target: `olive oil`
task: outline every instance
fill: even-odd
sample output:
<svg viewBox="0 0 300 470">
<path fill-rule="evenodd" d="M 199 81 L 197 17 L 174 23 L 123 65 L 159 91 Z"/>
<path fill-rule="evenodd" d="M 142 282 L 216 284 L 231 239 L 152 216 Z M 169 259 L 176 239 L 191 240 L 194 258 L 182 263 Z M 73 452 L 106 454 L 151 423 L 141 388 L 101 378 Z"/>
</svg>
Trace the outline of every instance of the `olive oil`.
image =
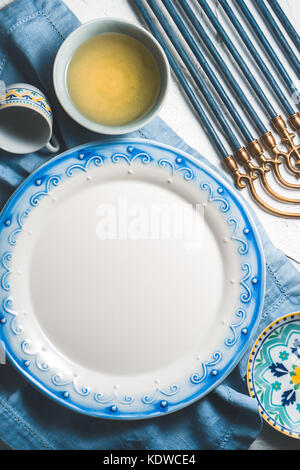
<svg viewBox="0 0 300 470">
<path fill-rule="evenodd" d="M 76 108 L 87 118 L 97 123 L 107 126 L 122 126 L 137 120 L 147 113 L 154 106 L 160 90 L 160 74 L 158 66 L 153 56 L 143 44 L 128 35 L 116 33 L 104 33 L 90 38 L 77 48 L 71 60 L 67 72 L 67 86 L 69 94 Z"/>
</svg>

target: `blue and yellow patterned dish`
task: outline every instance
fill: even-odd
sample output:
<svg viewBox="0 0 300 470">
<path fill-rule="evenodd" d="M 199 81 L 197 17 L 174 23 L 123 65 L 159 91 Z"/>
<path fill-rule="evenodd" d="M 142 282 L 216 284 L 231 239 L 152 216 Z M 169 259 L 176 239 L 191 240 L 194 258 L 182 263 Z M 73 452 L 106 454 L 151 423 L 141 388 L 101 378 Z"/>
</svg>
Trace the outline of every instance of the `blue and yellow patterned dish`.
<svg viewBox="0 0 300 470">
<path fill-rule="evenodd" d="M 259 406 L 259 410 L 263 418 L 273 427 L 286 435 L 300 439 L 300 392 L 299 388 L 300 382 L 300 313 L 293 313 L 280 318 L 268 326 L 261 334 L 257 340 L 253 348 L 249 358 L 247 375 L 249 392 L 251 396 L 257 399 Z"/>
</svg>

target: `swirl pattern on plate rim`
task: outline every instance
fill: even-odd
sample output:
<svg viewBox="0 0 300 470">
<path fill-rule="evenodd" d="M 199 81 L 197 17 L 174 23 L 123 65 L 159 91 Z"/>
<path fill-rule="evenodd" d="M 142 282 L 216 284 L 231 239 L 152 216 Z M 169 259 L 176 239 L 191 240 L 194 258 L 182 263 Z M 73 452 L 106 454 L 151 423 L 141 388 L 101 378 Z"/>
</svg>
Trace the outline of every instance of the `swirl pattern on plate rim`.
<svg viewBox="0 0 300 470">
<path fill-rule="evenodd" d="M 114 164 L 125 163 L 131 166 L 135 164 L 146 165 L 156 165 L 164 171 L 170 171 L 172 175 L 176 175 L 188 183 L 193 182 L 199 186 L 200 190 L 208 193 L 207 202 L 217 207 L 229 226 L 234 226 L 230 239 L 237 244 L 237 250 L 241 258 L 240 298 L 241 304 L 235 314 L 236 319 L 228 325 L 228 333 L 224 341 L 224 350 L 215 350 L 211 357 L 202 361 L 189 378 L 189 382 L 195 387 L 194 393 L 198 393 L 197 387 L 205 385 L 208 390 L 221 376 L 223 362 L 227 360 L 227 350 L 234 349 L 241 342 L 240 349 L 244 348 L 252 320 L 248 311 L 252 300 L 261 294 L 263 280 L 255 263 L 249 261 L 252 246 L 255 253 L 255 261 L 258 256 L 255 239 L 251 230 L 246 216 L 239 217 L 234 209 L 236 204 L 232 194 L 227 190 L 226 185 L 222 185 L 187 157 L 180 157 L 177 152 L 173 158 L 152 156 L 150 151 L 141 149 L 143 143 L 139 142 L 138 148 L 129 144 L 125 150 L 112 151 L 109 158 L 99 152 L 95 153 L 95 146 L 84 146 L 80 152 L 67 152 L 64 172 L 59 174 L 40 173 L 29 188 L 39 187 L 39 191 L 32 191 L 28 201 L 29 207 L 17 214 L 9 214 L 8 218 L 5 213 L 3 227 L 6 231 L 7 243 L 10 250 L 5 250 L 1 257 L 0 287 L 4 291 L 9 302 L 4 309 L 1 324 L 8 335 L 8 327 L 14 335 L 22 336 L 25 334 L 16 322 L 19 313 L 12 309 L 12 300 L 7 295 L 10 289 L 11 264 L 14 247 L 34 207 L 38 206 L 41 198 L 50 196 L 53 190 L 63 182 L 64 177 L 72 178 L 81 173 L 85 173 L 110 161 Z M 30 370 L 36 375 L 40 372 L 50 375 L 50 382 L 54 389 L 54 395 L 77 404 L 76 395 L 81 399 L 88 399 L 99 405 L 111 405 L 103 414 L 117 413 L 121 418 L 123 411 L 118 408 L 123 405 L 127 406 L 139 402 L 138 410 L 151 406 L 150 413 L 160 413 L 163 409 L 177 407 L 182 401 L 181 397 L 176 403 L 176 397 L 182 389 L 182 384 L 173 384 L 166 388 L 153 383 L 153 389 L 139 397 L 135 397 L 114 389 L 109 396 L 100 391 L 91 390 L 89 386 L 82 385 L 80 377 L 65 377 L 59 372 L 51 369 L 51 365 L 42 359 L 43 351 L 30 347 L 30 341 L 23 336 L 20 341 L 20 347 L 24 357 L 20 368 Z M 148 415 L 148 411 L 143 412 L 134 410 L 132 415 L 141 414 L 141 417 Z M 11 316 L 11 321 L 5 321 L 7 317 Z M 201 177 L 198 182 L 198 171 Z M 87 407 L 91 407 L 90 401 Z"/>
</svg>

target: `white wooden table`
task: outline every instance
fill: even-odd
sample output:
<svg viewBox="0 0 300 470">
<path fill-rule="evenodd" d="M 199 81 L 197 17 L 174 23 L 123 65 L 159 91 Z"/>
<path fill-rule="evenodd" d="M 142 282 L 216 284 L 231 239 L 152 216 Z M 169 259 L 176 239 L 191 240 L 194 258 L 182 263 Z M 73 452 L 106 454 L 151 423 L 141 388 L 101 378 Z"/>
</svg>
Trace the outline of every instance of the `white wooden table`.
<svg viewBox="0 0 300 470">
<path fill-rule="evenodd" d="M 160 115 L 187 143 L 196 149 L 212 162 L 220 168 L 220 174 L 224 171 L 220 166 L 218 157 L 180 88 L 173 77 L 168 99 Z M 242 193 L 253 207 L 276 247 L 281 250 L 294 261 L 295 265 L 300 267 L 300 220 L 277 218 L 264 212 L 253 202 L 246 191 Z M 82 22 L 101 17 L 119 17 L 137 23 L 141 22 L 132 8 L 130 0 L 65 0 L 66 4 L 70 7 Z M 287 438 L 266 425 L 262 433 L 250 449 L 300 449 L 300 441 L 293 439 Z M 300 0 L 280 0 L 280 3 L 293 21 L 296 28 L 300 31 Z M 243 79 L 226 55 L 225 49 L 221 43 L 220 48 L 226 61 L 238 79 L 242 84 Z M 252 60 L 248 53 L 241 47 L 243 53 L 259 81 L 266 85 L 255 68 Z M 214 0 L 210 0 L 220 20 L 229 28 L 228 24 L 224 19 L 223 13 Z M 300 89 L 300 81 L 296 80 L 295 76 L 279 50 L 278 54 Z M 263 118 L 264 114 L 262 109 L 255 99 L 252 93 L 247 94 Z M 256 13 L 256 18 L 273 44 L 272 38 Z M 274 105 L 276 102 L 268 89 L 267 93 Z M 275 109 L 282 111 L 277 104 Z M 246 3 L 252 7 L 250 0 Z M 282 191 L 280 187 L 277 187 L 278 192 Z M 229 1 L 232 6 L 235 2 Z"/>
<path fill-rule="evenodd" d="M 222 174 L 218 157 L 183 93 L 173 77 L 168 100 L 160 115 L 187 143 L 196 149 L 208 159 L 219 167 Z M 242 192 L 253 207 L 275 245 L 294 261 L 295 265 L 300 268 L 300 220 L 277 218 L 264 212 L 252 201 L 247 192 Z M 70 7 L 82 22 L 105 16 L 119 17 L 140 24 L 140 19 L 132 8 L 130 0 L 65 0 L 66 4 Z M 266 425 L 263 432 L 250 449 L 300 449 L 300 441 L 287 438 Z M 292 19 L 298 31 L 300 30 L 300 0 L 281 0 L 281 4 Z M 215 2 L 210 1 L 223 23 L 224 15 Z M 296 78 L 281 53 L 279 55 L 296 83 Z M 252 93 L 248 93 L 248 97 L 256 106 L 263 116 L 263 111 L 253 97 Z M 274 45 L 272 38 L 259 18 L 257 18 L 265 32 Z M 225 49 L 220 45 L 225 61 L 234 69 L 226 56 Z M 251 66 L 252 60 L 246 51 L 241 48 Z M 273 104 L 277 103 L 268 89 L 267 93 Z M 259 74 L 254 71 L 260 82 L 266 86 Z M 236 72 L 237 79 L 242 82 L 242 77 Z M 282 112 L 278 105 L 275 108 Z M 275 188 L 280 192 L 282 188 Z M 224 25 L 229 27 L 225 20 Z M 300 82 L 298 81 L 298 88 L 300 88 Z M 249 7 L 252 2 L 248 1 Z"/>
</svg>

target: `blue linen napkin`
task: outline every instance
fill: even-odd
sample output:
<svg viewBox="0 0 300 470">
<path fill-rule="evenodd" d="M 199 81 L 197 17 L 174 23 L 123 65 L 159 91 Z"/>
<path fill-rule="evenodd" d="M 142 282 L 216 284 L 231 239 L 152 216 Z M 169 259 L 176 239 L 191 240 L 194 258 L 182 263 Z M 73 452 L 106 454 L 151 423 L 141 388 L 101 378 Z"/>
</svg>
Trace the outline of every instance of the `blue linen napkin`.
<svg viewBox="0 0 300 470">
<path fill-rule="evenodd" d="M 247 353 L 240 363 L 223 383 L 206 397 L 183 410 L 160 418 L 133 422 L 113 422 L 84 416 L 59 406 L 37 391 L 8 364 L 0 366 L 0 439 L 14 449 L 134 449 L 194 450 L 201 449 L 247 449 L 260 432 L 262 424 L 256 401 L 248 396 L 245 378 Z M 90 141 L 99 140 L 99 136 L 82 128 L 68 117 L 57 102 L 52 85 L 52 66 L 57 50 L 63 41 L 80 23 L 61 0 L 16 0 L 0 12 L 0 78 L 8 84 L 15 82 L 28 82 L 40 88 L 50 100 L 55 113 L 55 132 L 62 143 L 62 150 Z M 254 214 L 264 246 L 267 270 L 265 303 L 259 331 L 276 318 L 287 313 L 300 310 L 300 292 L 299 287 L 300 275 L 287 258 L 274 247 Z M 16 156 L 0 150 L 0 205 L 4 203 L 17 186 L 48 157 L 38 153 Z M 211 166 L 201 155 L 191 148 L 158 117 L 146 127 L 131 136 L 157 140 L 177 147 L 193 155 Z"/>
</svg>

